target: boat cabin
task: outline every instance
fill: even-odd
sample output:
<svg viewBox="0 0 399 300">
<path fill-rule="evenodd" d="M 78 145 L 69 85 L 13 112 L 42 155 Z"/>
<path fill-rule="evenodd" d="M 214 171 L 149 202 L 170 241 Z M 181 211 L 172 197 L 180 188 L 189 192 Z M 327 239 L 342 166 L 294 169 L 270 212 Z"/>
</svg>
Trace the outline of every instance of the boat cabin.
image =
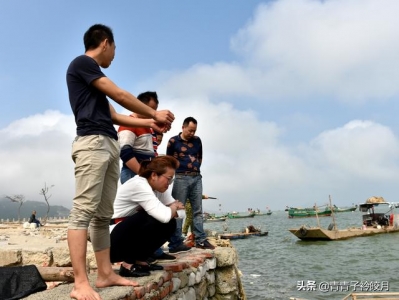
<svg viewBox="0 0 399 300">
<path fill-rule="evenodd" d="M 381 202 L 377 203 L 365 203 L 359 205 L 359 211 L 363 212 L 363 225 L 370 226 L 380 225 L 383 226 L 388 226 L 393 220 L 393 214 L 394 206 L 387 202 Z"/>
</svg>

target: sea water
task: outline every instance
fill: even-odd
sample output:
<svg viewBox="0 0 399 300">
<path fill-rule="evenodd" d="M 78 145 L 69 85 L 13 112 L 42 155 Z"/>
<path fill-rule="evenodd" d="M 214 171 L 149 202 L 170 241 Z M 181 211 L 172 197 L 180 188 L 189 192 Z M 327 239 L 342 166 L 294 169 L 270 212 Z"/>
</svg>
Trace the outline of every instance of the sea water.
<svg viewBox="0 0 399 300">
<path fill-rule="evenodd" d="M 398 260 L 399 256 L 399 233 L 383 234 L 367 237 L 360 237 L 337 241 L 324 241 L 308 242 L 302 241 L 287 230 L 291 228 L 297 228 L 302 225 L 317 226 L 319 221 L 322 227 L 327 228 L 333 221 L 331 217 L 313 218 L 299 218 L 289 219 L 286 211 L 278 211 L 269 216 L 257 216 L 253 218 L 237 219 L 229 219 L 224 222 L 204 223 L 204 228 L 219 232 L 241 232 L 248 224 L 269 232 L 268 236 L 260 237 L 251 237 L 240 240 L 233 240 L 232 244 L 236 248 L 239 258 L 238 267 L 242 274 L 241 279 L 248 299 L 288 299 L 292 298 L 311 299 L 341 299 L 353 292 L 361 293 L 374 292 L 399 292 Z M 360 228 L 362 220 L 360 211 L 335 214 L 335 220 L 339 229 L 354 227 Z"/>
</svg>

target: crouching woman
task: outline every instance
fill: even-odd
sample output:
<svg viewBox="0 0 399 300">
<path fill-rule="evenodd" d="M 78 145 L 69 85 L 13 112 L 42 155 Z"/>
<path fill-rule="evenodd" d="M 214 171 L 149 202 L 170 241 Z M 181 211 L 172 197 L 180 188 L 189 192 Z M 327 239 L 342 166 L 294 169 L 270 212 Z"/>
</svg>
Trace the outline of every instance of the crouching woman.
<svg viewBox="0 0 399 300">
<path fill-rule="evenodd" d="M 142 161 L 140 168 L 139 173 L 119 187 L 114 204 L 114 214 L 111 221 L 111 243 L 110 254 L 112 263 L 118 262 L 122 262 L 119 272 L 120 276 L 133 277 L 137 277 L 149 275 L 149 271 L 159 269 L 154 266 L 147 263 L 146 259 L 151 256 L 154 252 L 166 242 L 176 229 L 176 224 L 177 210 L 184 209 L 184 205 L 180 201 L 175 201 L 168 190 L 169 185 L 173 182 L 175 173 L 179 163 L 176 159 L 170 156 L 161 156 L 155 158 L 150 161 Z"/>
</svg>

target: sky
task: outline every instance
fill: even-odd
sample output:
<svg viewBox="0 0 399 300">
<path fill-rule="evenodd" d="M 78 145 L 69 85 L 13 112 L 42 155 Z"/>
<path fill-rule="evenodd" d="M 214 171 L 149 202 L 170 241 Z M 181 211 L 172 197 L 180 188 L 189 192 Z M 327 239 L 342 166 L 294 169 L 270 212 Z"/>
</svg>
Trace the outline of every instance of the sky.
<svg viewBox="0 0 399 300">
<path fill-rule="evenodd" d="M 203 201 L 203 209 L 210 212 L 244 211 L 248 208 L 282 210 L 287 206 L 322 206 L 330 201 L 340 207 L 363 202 L 371 196 L 382 196 L 386 201 L 399 202 L 397 183 L 399 176 L 399 119 L 397 115 L 399 103 L 399 22 L 399 2 L 394 0 L 329 0 L 223 1 L 205 0 L 200 2 L 178 1 L 84 1 L 34 1 L 0 0 L 0 31 L 2 38 L 0 76 L 1 111 L 0 126 L 0 198 L 20 194 L 27 200 L 44 201 L 39 193 L 45 184 L 50 187 L 50 203 L 71 208 L 74 192 L 74 166 L 71 156 L 71 144 L 77 132 L 69 102 L 65 77 L 67 67 L 75 57 L 84 53 L 83 34 L 92 24 L 101 23 L 113 28 L 116 46 L 116 56 L 110 67 L 102 71 L 120 87 L 136 95 L 145 91 L 157 91 L 160 101 L 159 109 L 171 109 L 176 118 L 159 149 L 159 153 L 165 153 L 168 139 L 180 132 L 184 118 L 192 116 L 198 120 L 197 135 L 202 139 L 204 154 L 202 168 L 204 193 L 219 199 Z M 113 103 L 119 113 L 130 114 L 127 110 Z"/>
</svg>

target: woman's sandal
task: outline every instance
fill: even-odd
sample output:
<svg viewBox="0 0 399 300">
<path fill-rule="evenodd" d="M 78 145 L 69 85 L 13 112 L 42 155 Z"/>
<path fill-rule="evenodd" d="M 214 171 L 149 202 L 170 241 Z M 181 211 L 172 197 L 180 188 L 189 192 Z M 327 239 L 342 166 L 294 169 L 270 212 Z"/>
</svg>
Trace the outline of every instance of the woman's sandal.
<svg viewBox="0 0 399 300">
<path fill-rule="evenodd" d="M 145 266 L 134 264 L 133 264 L 130 269 L 125 268 L 123 265 L 120 266 L 119 275 L 125 277 L 141 277 L 150 275 L 149 269 L 147 270 L 144 268 Z"/>
<path fill-rule="evenodd" d="M 135 266 L 137 266 L 142 270 L 150 271 L 163 270 L 164 268 L 163 266 L 153 263 L 152 264 L 148 263 L 144 264 L 135 264 Z"/>
</svg>

